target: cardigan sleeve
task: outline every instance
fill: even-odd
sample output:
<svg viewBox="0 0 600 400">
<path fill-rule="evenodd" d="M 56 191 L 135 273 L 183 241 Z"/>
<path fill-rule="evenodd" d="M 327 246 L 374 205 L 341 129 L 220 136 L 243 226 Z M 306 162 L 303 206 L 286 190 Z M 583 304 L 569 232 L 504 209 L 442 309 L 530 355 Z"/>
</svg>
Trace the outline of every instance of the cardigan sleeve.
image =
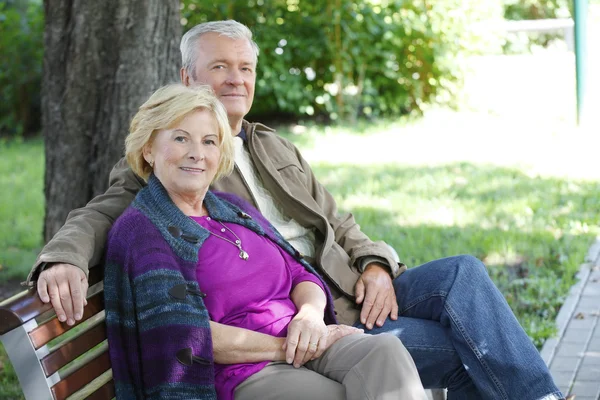
<svg viewBox="0 0 600 400">
<path fill-rule="evenodd" d="M 117 225 L 108 235 L 104 282 L 104 291 L 109 352 L 115 385 L 116 398 L 144 399 L 142 376 L 142 367 L 137 334 L 138 330 L 135 304 L 133 292 L 133 285 L 128 273 L 129 264 L 130 260 L 127 260 L 129 236 L 121 225 Z"/>
</svg>

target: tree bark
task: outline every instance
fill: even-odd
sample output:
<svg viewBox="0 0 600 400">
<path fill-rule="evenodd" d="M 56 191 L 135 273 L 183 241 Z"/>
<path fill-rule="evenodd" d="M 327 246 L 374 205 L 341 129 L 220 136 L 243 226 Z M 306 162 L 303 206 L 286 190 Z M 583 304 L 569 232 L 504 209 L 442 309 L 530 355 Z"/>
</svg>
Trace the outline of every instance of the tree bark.
<svg viewBox="0 0 600 400">
<path fill-rule="evenodd" d="M 47 242 L 63 224 L 70 210 L 83 206 L 96 195 L 106 190 L 110 169 L 124 154 L 124 139 L 128 132 L 130 121 L 138 108 L 153 91 L 164 84 L 177 81 L 180 59 L 178 48 L 181 32 L 178 0 L 114 0 L 92 1 L 64 0 L 44 0 L 46 26 L 44 38 L 45 48 L 42 93 L 42 120 L 46 159 L 45 184 L 46 210 L 44 236 Z"/>
</svg>

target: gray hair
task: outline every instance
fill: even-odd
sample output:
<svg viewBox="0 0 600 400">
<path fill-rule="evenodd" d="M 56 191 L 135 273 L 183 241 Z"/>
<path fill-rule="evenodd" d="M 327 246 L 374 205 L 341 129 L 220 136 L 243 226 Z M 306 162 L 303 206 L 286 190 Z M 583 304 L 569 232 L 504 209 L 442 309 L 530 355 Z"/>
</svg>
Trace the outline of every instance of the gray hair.
<svg viewBox="0 0 600 400">
<path fill-rule="evenodd" d="M 212 21 L 199 24 L 195 26 L 183 35 L 180 45 L 180 50 L 182 58 L 182 67 L 193 77 L 195 77 L 195 65 L 197 57 L 197 40 L 204 34 L 212 32 L 233 39 L 246 39 L 249 41 L 257 59 L 259 54 L 259 47 L 252 39 L 252 33 L 248 27 L 234 20 L 226 20 L 222 21 Z"/>
</svg>

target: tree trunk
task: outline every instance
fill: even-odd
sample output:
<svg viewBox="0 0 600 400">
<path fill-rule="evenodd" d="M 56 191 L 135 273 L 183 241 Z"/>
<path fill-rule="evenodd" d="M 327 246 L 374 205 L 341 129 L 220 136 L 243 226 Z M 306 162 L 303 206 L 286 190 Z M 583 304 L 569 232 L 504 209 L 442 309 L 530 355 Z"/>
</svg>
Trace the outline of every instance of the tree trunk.
<svg viewBox="0 0 600 400">
<path fill-rule="evenodd" d="M 177 81 L 180 61 L 178 46 L 181 34 L 178 0 L 104 0 L 100 1 L 44 0 L 45 14 L 45 49 L 42 91 L 42 119 L 46 159 L 45 182 L 46 211 L 44 235 L 47 242 L 63 224 L 70 210 L 83 206 L 96 195 L 106 190 L 110 171 L 115 163 L 124 155 L 124 141 L 132 116 L 153 91 L 164 84 Z"/>
</svg>

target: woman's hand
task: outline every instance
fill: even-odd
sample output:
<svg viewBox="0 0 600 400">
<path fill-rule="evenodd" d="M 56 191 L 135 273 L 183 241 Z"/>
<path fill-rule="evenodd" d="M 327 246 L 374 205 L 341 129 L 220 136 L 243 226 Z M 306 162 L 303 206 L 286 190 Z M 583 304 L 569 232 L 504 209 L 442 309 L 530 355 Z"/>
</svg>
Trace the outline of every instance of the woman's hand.
<svg viewBox="0 0 600 400">
<path fill-rule="evenodd" d="M 327 344 L 328 329 L 323 320 L 323 312 L 310 305 L 306 304 L 300 310 L 292 320 L 288 326 L 288 333 L 283 348 L 286 352 L 286 362 L 294 365 L 297 369 L 308 361 L 321 355 L 328 345 Z"/>
<path fill-rule="evenodd" d="M 283 346 L 284 351 L 286 351 L 286 362 L 293 365 L 298 368 L 307 362 L 318 358 L 332 345 L 338 340 L 349 335 L 363 332 L 365 330 L 346 325 L 325 325 L 323 321 L 323 314 L 314 311 L 308 307 L 302 309 L 290 323 L 288 327 L 288 334 Z"/>
</svg>

